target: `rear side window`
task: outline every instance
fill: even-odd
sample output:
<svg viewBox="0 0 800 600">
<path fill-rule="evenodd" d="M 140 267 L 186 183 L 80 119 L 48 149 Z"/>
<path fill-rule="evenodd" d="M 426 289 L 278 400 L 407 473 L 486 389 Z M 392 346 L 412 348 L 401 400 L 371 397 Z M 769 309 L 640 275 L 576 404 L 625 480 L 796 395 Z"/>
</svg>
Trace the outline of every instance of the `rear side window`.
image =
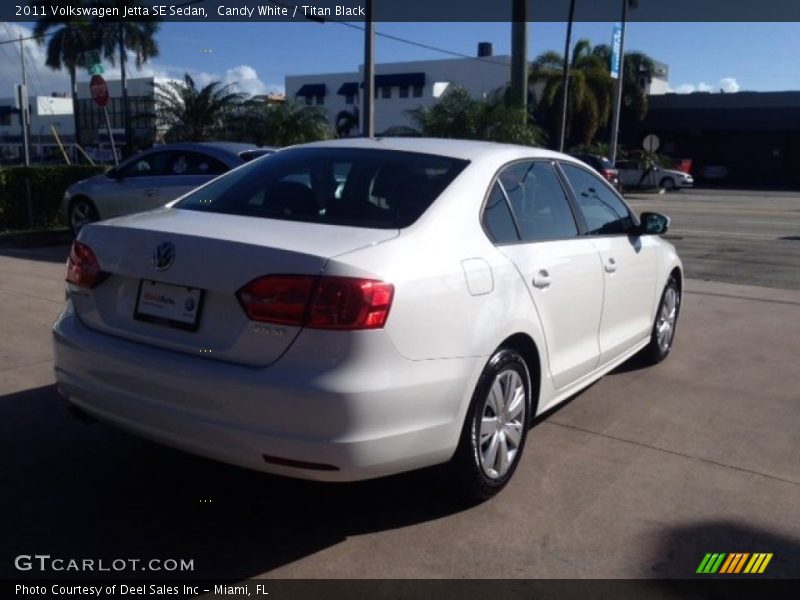
<svg viewBox="0 0 800 600">
<path fill-rule="evenodd" d="M 561 163 L 562 168 L 574 192 L 576 200 L 586 222 L 589 234 L 596 235 L 626 234 L 635 228 L 635 224 L 627 207 L 624 203 L 600 178 L 586 170 L 570 164 Z"/>
<path fill-rule="evenodd" d="M 565 192 L 552 165 L 545 161 L 533 161 L 514 164 L 503 171 L 499 178 L 508 196 L 523 241 L 532 242 L 577 237 L 578 229 Z"/>
<path fill-rule="evenodd" d="M 483 219 L 484 227 L 490 239 L 496 244 L 513 243 L 519 241 L 518 233 L 504 193 L 497 181 L 493 186 L 484 208 Z"/>
<path fill-rule="evenodd" d="M 417 220 L 422 214 L 467 165 L 468 161 L 432 155 L 385 150 L 338 148 L 297 148 L 276 153 L 267 160 L 253 162 L 189 194 L 177 204 L 176 208 L 265 218 L 378 228 L 403 228 Z"/>
</svg>

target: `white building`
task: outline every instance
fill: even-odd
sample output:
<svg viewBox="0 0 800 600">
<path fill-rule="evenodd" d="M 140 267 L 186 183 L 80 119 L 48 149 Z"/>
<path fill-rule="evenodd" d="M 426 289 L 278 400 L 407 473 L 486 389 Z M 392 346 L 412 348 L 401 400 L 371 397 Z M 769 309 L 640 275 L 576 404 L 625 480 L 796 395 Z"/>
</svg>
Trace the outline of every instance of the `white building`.
<svg viewBox="0 0 800 600">
<path fill-rule="evenodd" d="M 52 130 L 56 130 L 60 139 L 65 145 L 71 144 L 74 139 L 74 124 L 71 98 L 56 96 L 29 96 L 30 124 L 29 132 L 30 156 L 34 159 L 50 156 L 60 152 Z M 20 121 L 19 102 L 14 98 L 0 98 L 0 159 L 20 158 L 23 154 L 23 138 Z"/>
<path fill-rule="evenodd" d="M 417 107 L 432 107 L 449 85 L 455 84 L 464 88 L 474 97 L 481 97 L 507 85 L 510 78 L 510 56 L 492 56 L 490 45 L 482 43 L 479 47 L 482 55 L 471 58 L 461 58 L 380 64 L 376 65 L 375 88 L 375 130 L 378 135 L 392 128 L 414 126 L 407 112 Z M 310 105 L 318 105 L 326 110 L 334 133 L 338 116 L 344 111 L 361 115 L 363 96 L 363 65 L 356 71 L 350 72 L 287 76 L 285 80 L 286 98 Z M 360 126 L 351 130 L 350 135 L 357 135 L 360 131 Z"/>
</svg>

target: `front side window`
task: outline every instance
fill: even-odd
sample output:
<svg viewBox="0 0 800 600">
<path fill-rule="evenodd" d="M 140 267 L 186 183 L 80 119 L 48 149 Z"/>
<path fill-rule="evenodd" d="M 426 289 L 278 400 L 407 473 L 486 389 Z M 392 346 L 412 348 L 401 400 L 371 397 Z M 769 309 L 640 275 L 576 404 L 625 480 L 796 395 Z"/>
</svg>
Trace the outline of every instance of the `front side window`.
<svg viewBox="0 0 800 600">
<path fill-rule="evenodd" d="M 503 170 L 498 178 L 509 199 L 522 241 L 532 242 L 577 237 L 578 229 L 567 196 L 552 165 L 546 161 L 517 162 Z"/>
<path fill-rule="evenodd" d="M 403 228 L 417 220 L 466 166 L 468 161 L 439 156 L 398 151 L 342 148 L 297 148 L 276 153 L 267 160 L 252 162 L 187 195 L 174 208 L 275 219 L 375 228 Z"/>
<path fill-rule="evenodd" d="M 603 235 L 626 234 L 632 231 L 636 225 L 629 210 L 622 200 L 597 176 L 582 168 L 569 164 L 561 163 L 562 168 L 574 192 L 576 201 L 585 221 L 590 235 Z"/>
</svg>

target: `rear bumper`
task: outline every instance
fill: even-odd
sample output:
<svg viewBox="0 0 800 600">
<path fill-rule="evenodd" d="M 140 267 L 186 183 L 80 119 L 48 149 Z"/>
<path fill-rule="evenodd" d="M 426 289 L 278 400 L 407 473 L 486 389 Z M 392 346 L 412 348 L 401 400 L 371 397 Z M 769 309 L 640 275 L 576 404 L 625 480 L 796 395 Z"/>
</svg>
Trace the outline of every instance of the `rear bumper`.
<svg viewBox="0 0 800 600">
<path fill-rule="evenodd" d="M 304 331 L 281 359 L 268 368 L 252 368 L 165 350 L 99 333 L 83 325 L 68 303 L 53 328 L 56 382 L 69 401 L 94 417 L 169 446 L 239 466 L 299 478 L 329 481 L 351 481 L 382 476 L 446 462 L 455 450 L 469 399 L 484 360 L 479 358 L 411 361 L 398 354 L 382 331 L 356 332 L 342 336 L 342 332 Z"/>
</svg>

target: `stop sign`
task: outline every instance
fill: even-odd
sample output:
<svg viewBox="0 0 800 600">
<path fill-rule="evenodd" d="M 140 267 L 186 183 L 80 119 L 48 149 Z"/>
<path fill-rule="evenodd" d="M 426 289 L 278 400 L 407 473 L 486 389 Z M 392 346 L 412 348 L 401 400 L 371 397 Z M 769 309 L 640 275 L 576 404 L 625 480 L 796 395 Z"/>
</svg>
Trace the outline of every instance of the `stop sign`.
<svg viewBox="0 0 800 600">
<path fill-rule="evenodd" d="M 98 75 L 93 75 L 90 81 L 90 91 L 92 97 L 98 106 L 103 107 L 107 105 L 109 98 L 108 86 L 102 76 Z"/>
</svg>

